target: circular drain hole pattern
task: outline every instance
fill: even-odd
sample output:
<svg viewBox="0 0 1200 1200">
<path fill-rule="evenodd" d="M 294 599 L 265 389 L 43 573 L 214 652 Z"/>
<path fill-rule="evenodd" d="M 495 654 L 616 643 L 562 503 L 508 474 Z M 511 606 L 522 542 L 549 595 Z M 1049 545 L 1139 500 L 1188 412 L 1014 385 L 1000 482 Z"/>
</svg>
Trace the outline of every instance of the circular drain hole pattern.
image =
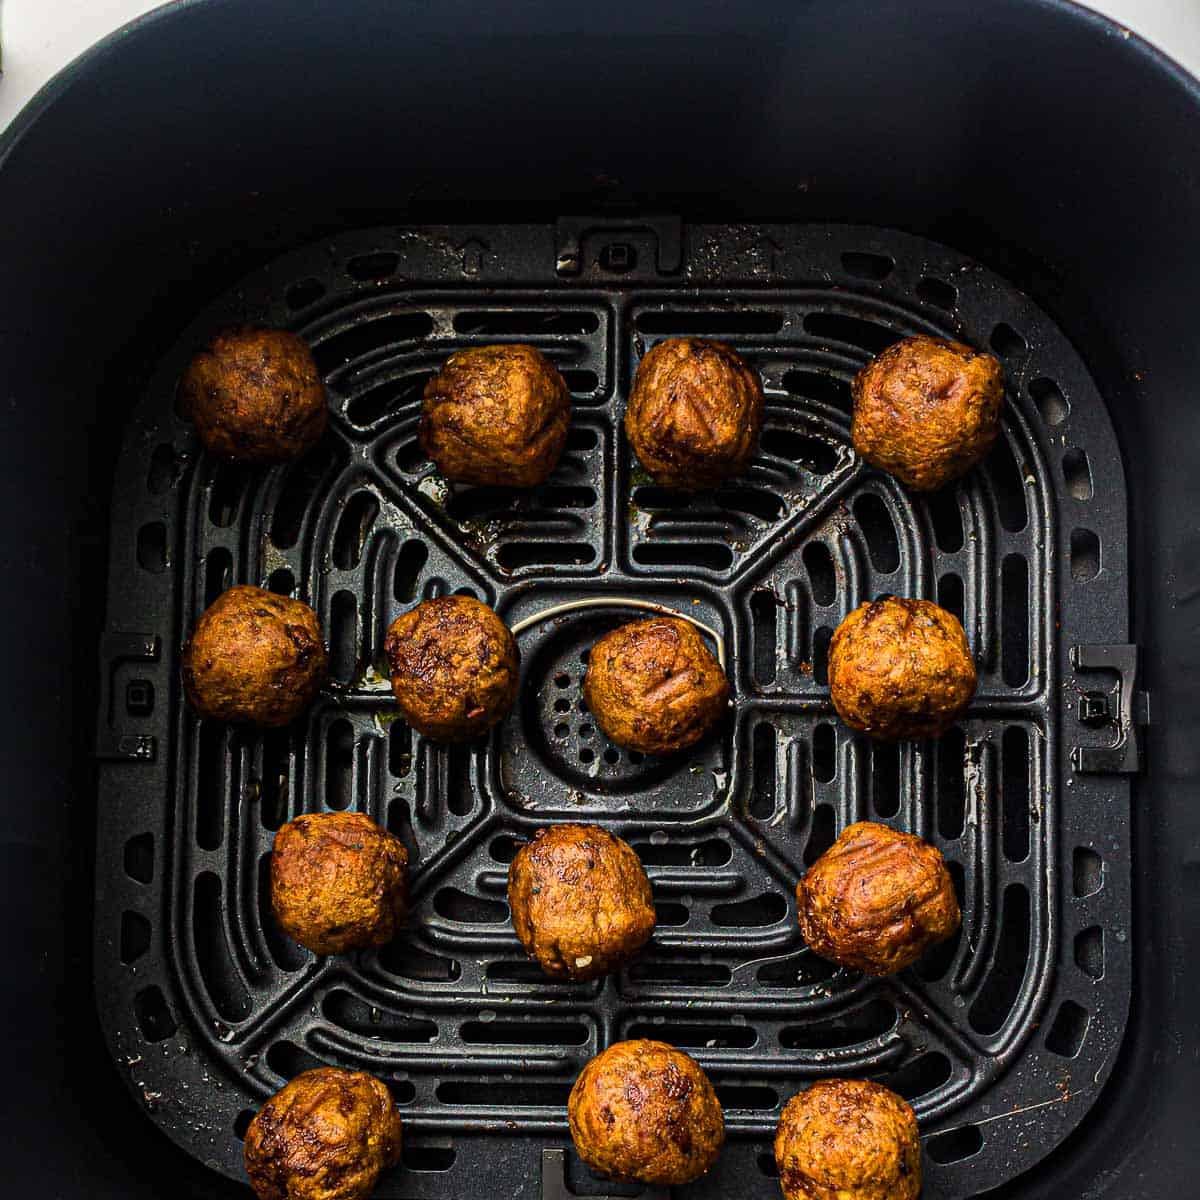
<svg viewBox="0 0 1200 1200">
<path fill-rule="evenodd" d="M 500 772 L 504 792 L 514 805 L 540 813 L 558 809 L 571 815 L 645 807 L 659 811 L 665 801 L 681 813 L 693 812 L 711 802 L 726 763 L 727 745 L 721 736 L 702 745 L 693 752 L 664 759 L 626 750 L 612 743 L 597 726 L 582 697 L 587 653 L 598 638 L 622 623 L 642 616 L 641 612 L 614 610 L 588 610 L 528 628 L 520 636 L 520 650 L 525 667 L 519 714 L 501 727 Z M 676 777 L 689 779 L 689 786 L 666 789 L 660 785 Z"/>
</svg>

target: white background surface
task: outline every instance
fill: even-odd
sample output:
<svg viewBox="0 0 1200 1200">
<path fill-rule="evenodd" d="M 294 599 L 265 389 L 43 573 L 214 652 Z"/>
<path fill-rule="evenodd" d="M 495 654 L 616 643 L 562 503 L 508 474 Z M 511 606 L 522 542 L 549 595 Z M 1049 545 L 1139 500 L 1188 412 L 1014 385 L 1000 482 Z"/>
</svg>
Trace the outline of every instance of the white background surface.
<svg viewBox="0 0 1200 1200">
<path fill-rule="evenodd" d="M 3 73 L 0 77 L 0 129 L 4 128 L 20 109 L 47 80 L 94 42 L 138 15 L 159 6 L 159 0 L 0 0 L 0 39 Z M 1191 71 L 1200 76 L 1200 0 L 1091 0 L 1091 7 L 1106 14 L 1159 46 Z M 1009 0 L 962 0 L 966 3 L 1005 3 Z"/>
</svg>

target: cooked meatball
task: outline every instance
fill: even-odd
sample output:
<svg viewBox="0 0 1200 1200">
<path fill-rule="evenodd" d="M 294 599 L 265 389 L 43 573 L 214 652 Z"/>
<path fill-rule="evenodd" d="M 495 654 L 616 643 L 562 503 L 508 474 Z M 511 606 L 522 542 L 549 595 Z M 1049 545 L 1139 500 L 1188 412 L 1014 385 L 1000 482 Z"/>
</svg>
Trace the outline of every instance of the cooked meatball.
<svg viewBox="0 0 1200 1200">
<path fill-rule="evenodd" d="M 271 860 L 271 903 L 277 921 L 287 935 L 316 954 L 339 954 L 355 949 L 383 945 L 393 938 L 407 911 L 407 851 L 399 839 L 360 812 L 334 812 L 302 815 L 283 825 L 276 834 Z"/>
<path fill-rule="evenodd" d="M 530 488 L 544 481 L 556 467 L 566 441 L 570 416 L 570 395 L 562 375 L 542 353 L 530 345 L 510 344 L 471 348 L 454 353 L 425 387 L 419 431 L 420 446 L 448 480 L 462 483 Z"/>
<path fill-rule="evenodd" d="M 478 737 L 499 722 L 510 710 L 516 698 L 519 675 L 519 657 L 515 638 L 491 608 L 470 597 L 452 595 L 423 602 L 393 622 L 384 641 L 394 693 L 406 721 L 421 734 L 438 742 L 462 742 Z"/>
<path fill-rule="evenodd" d="M 917 1200 L 922 1178 L 919 1134 L 915 1115 L 907 1102 L 882 1085 L 864 1080 L 826 1079 L 791 1098 L 783 1110 L 773 1146 L 784 1200 Z"/>
<path fill-rule="evenodd" d="M 283 726 L 293 721 L 316 696 L 328 670 L 328 658 L 316 613 L 305 603 L 255 587 L 240 585 L 223 592 L 199 618 L 182 653 L 182 679 L 188 699 L 201 716 L 215 720 L 267 727 Z"/>
<path fill-rule="evenodd" d="M 953 614 L 929 601 L 886 596 L 858 607 L 841 622 L 831 640 L 828 657 L 828 677 L 832 702 L 841 719 L 852 728 L 884 741 L 940 737 L 962 714 L 976 691 L 977 674 L 963 628 Z"/>
<path fill-rule="evenodd" d="M 711 1168 L 724 1141 L 724 1114 L 709 1079 L 692 1057 L 665 1043 L 643 1039 L 616 1043 L 592 1059 L 579 1076 L 568 1099 L 569 1126 L 577 1153 L 592 1170 L 618 1180 L 673 1187 L 692 1182 Z"/>
<path fill-rule="evenodd" d="M 729 345 L 700 338 L 679 338 L 659 342 L 640 360 L 625 416 L 625 432 L 641 464 L 656 481 L 665 486 L 691 490 L 714 485 L 741 472 L 755 453 L 765 410 L 760 376 Z"/>
<path fill-rule="evenodd" d="M 269 1099 L 250 1123 L 244 1140 L 244 1162 L 251 1186 L 260 1200 L 365 1200 L 373 1190 L 382 1172 L 399 1161 L 401 1149 L 401 1121 L 385 1083 L 366 1073 L 326 1067 L 301 1073 Z"/>
<path fill-rule="evenodd" d="M 959 477 L 984 458 L 998 436 L 1003 395 L 1003 372 L 996 358 L 957 342 L 919 335 L 892 345 L 865 367 L 853 381 L 852 441 L 856 451 L 868 462 L 894 476 L 915 491 L 932 491 Z"/>
<path fill-rule="evenodd" d="M 667 755 L 690 748 L 713 730 L 726 714 L 730 688 L 725 674 L 691 622 L 667 615 L 623 625 L 601 638 L 590 650 L 583 689 L 584 699 L 599 726 L 612 741 L 629 749 L 656 755 Z"/>
<path fill-rule="evenodd" d="M 533 839 L 519 850 L 509 868 L 508 895 L 514 927 L 527 953 L 552 977 L 581 981 L 595 979 L 620 967 L 646 943 L 655 928 L 656 916 L 650 884 L 638 856 L 626 842 L 598 827 L 569 824 L 538 830 Z"/>
<path fill-rule="evenodd" d="M 892 975 L 915 962 L 929 947 L 952 936 L 962 920 L 953 884 L 939 849 L 917 837 L 871 821 L 849 825 L 799 882 L 796 893 L 800 930 L 808 946 L 822 957 L 872 976 Z"/>
<path fill-rule="evenodd" d="M 328 409 L 324 386 L 308 345 L 300 338 L 285 330 L 247 327 L 222 332 L 194 357 L 181 378 L 179 389 L 184 408 L 206 448 L 214 454 L 244 462 L 267 463 L 299 458 L 319 440 L 327 425 Z"/>
</svg>

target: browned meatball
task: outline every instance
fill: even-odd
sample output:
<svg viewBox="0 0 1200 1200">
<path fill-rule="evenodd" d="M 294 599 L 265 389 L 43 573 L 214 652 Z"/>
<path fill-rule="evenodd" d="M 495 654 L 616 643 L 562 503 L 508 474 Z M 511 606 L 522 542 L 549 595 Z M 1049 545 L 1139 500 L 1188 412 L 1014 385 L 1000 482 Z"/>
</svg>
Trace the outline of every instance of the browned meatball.
<svg viewBox="0 0 1200 1200">
<path fill-rule="evenodd" d="M 799 882 L 796 893 L 800 930 L 809 947 L 822 957 L 873 976 L 891 975 L 914 963 L 929 947 L 950 937 L 958 928 L 962 918 L 953 885 L 940 850 L 917 837 L 871 821 L 849 825 Z"/>
<path fill-rule="evenodd" d="M 918 1127 L 913 1110 L 906 1101 L 882 1085 L 864 1080 L 832 1079 L 819 1081 L 790 1100 L 783 1110 L 773 1146 L 784 1200 L 916 1200 L 921 1190 L 921 1157 Z"/>
<path fill-rule="evenodd" d="M 859 373 L 853 384 L 852 443 L 859 454 L 871 464 L 891 474 L 916 491 L 932 491 L 965 474 L 987 454 L 999 433 L 1003 391 L 1003 372 L 996 358 L 957 342 L 919 335 L 890 346 Z"/>
<path fill-rule="evenodd" d="M 592 1059 L 577 1079 L 568 1102 L 569 1125 L 575 1147 L 582 1160 L 595 1171 L 618 1180 L 679 1187 L 706 1173 L 716 1160 L 724 1140 L 724 1113 L 707 1076 L 690 1056 L 663 1042 L 642 1039 L 616 1043 Z"/>
<path fill-rule="evenodd" d="M 238 585 L 221 594 L 199 618 L 182 653 L 182 679 L 188 699 L 201 716 L 215 720 L 271 727 L 286 725 L 296 718 L 317 694 L 328 670 L 328 659 L 316 613 L 305 603 L 252 586 Z"/>
<path fill-rule="evenodd" d="M 570 394 L 561 374 L 541 352 L 529 345 L 512 344 L 478 347 L 455 352 L 425 387 L 419 431 L 420 445 L 447 479 L 462 483 L 530 488 L 542 482 L 553 472 L 565 445 L 570 417 Z"/>
<path fill-rule="evenodd" d="M 454 595 L 423 602 L 391 624 L 385 642 L 394 693 L 406 721 L 421 734 L 440 742 L 462 742 L 479 736 L 499 722 L 512 709 L 519 682 L 519 652 L 512 634 L 491 608 L 470 597 Z"/>
<path fill-rule="evenodd" d="M 276 834 L 271 861 L 271 897 L 274 914 L 285 934 L 317 954 L 339 954 L 355 949 L 383 945 L 393 938 L 407 911 L 407 852 L 400 840 L 364 814 L 353 812 L 304 814 L 283 825 Z"/>
<path fill-rule="evenodd" d="M 613 742 L 632 750 L 665 756 L 691 747 L 713 730 L 726 714 L 730 689 L 726 676 L 692 623 L 679 618 L 661 616 L 621 626 L 601 638 L 590 650 L 583 689 L 584 698 L 598 725 Z"/>
<path fill-rule="evenodd" d="M 650 884 L 638 856 L 626 842 L 598 827 L 570 824 L 537 831 L 533 840 L 520 849 L 509 868 L 508 895 L 514 927 L 527 953 L 551 976 L 585 982 L 609 973 L 631 958 L 647 941 L 655 928 L 656 916 Z"/>
<path fill-rule="evenodd" d="M 743 471 L 756 450 L 764 412 L 764 399 L 760 377 L 734 349 L 722 343 L 698 338 L 680 338 L 658 342 L 639 363 L 625 416 L 626 435 L 643 467 L 660 484 L 689 490 L 712 486 Z"/>
<path fill-rule="evenodd" d="M 371 1194 L 382 1172 L 399 1161 L 401 1150 L 401 1122 L 386 1084 L 369 1074 L 335 1068 L 319 1068 L 302 1073 L 269 1099 L 250 1123 L 244 1140 L 244 1163 L 251 1186 L 260 1200 L 363 1200 Z"/>
<path fill-rule="evenodd" d="M 179 384 L 183 406 L 209 452 L 240 461 L 266 463 L 297 458 L 317 443 L 327 426 L 328 412 L 325 389 L 308 345 L 296 335 L 284 330 L 246 327 L 220 333 L 192 359 Z"/>
<path fill-rule="evenodd" d="M 976 691 L 977 674 L 963 628 L 953 614 L 929 601 L 886 596 L 858 607 L 840 623 L 829 645 L 828 676 L 832 703 L 843 721 L 852 728 L 884 741 L 940 737 L 962 714 Z"/>
</svg>

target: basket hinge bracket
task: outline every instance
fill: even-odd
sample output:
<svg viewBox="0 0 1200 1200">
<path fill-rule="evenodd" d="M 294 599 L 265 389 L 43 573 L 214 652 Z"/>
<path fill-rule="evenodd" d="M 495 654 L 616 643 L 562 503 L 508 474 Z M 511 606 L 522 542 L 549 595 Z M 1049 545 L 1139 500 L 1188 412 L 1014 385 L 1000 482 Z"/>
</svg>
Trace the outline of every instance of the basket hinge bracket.
<svg viewBox="0 0 1200 1200">
<path fill-rule="evenodd" d="M 124 697 L 117 697 L 118 668 L 127 662 L 157 662 L 160 656 L 160 640 L 155 634 L 112 632 L 104 635 L 101 646 L 102 667 L 100 725 L 97 737 L 96 756 L 103 761 L 154 762 L 157 750 L 156 738 L 150 734 L 134 732 L 118 726 L 124 718 L 148 716 L 154 709 L 154 688 L 151 680 L 135 679 L 126 681 Z"/>
<path fill-rule="evenodd" d="M 611 279 L 627 275 L 673 275 L 679 271 L 682 263 L 682 221 L 678 216 L 660 215 L 641 215 L 624 218 L 618 215 L 602 216 L 566 216 L 558 218 L 556 232 L 556 271 L 559 276 L 571 277 L 583 274 Z"/>
<path fill-rule="evenodd" d="M 565 1151 L 561 1149 L 542 1149 L 542 1200 L 575 1200 L 577 1194 L 568 1187 L 566 1177 L 566 1164 Z M 662 1188 L 646 1188 L 638 1195 L 638 1200 L 668 1200 L 668 1192 Z M 620 1200 L 616 1197 L 589 1196 L 588 1200 Z"/>
<path fill-rule="evenodd" d="M 1074 745 L 1071 751 L 1072 768 L 1078 773 L 1137 773 L 1141 767 L 1141 728 L 1149 723 L 1149 694 L 1138 688 L 1139 646 L 1131 644 L 1075 645 L 1070 652 L 1071 664 L 1078 676 L 1107 675 L 1108 679 L 1078 679 L 1078 723 L 1084 727 L 1115 732 L 1115 740 L 1103 745 Z"/>
</svg>

